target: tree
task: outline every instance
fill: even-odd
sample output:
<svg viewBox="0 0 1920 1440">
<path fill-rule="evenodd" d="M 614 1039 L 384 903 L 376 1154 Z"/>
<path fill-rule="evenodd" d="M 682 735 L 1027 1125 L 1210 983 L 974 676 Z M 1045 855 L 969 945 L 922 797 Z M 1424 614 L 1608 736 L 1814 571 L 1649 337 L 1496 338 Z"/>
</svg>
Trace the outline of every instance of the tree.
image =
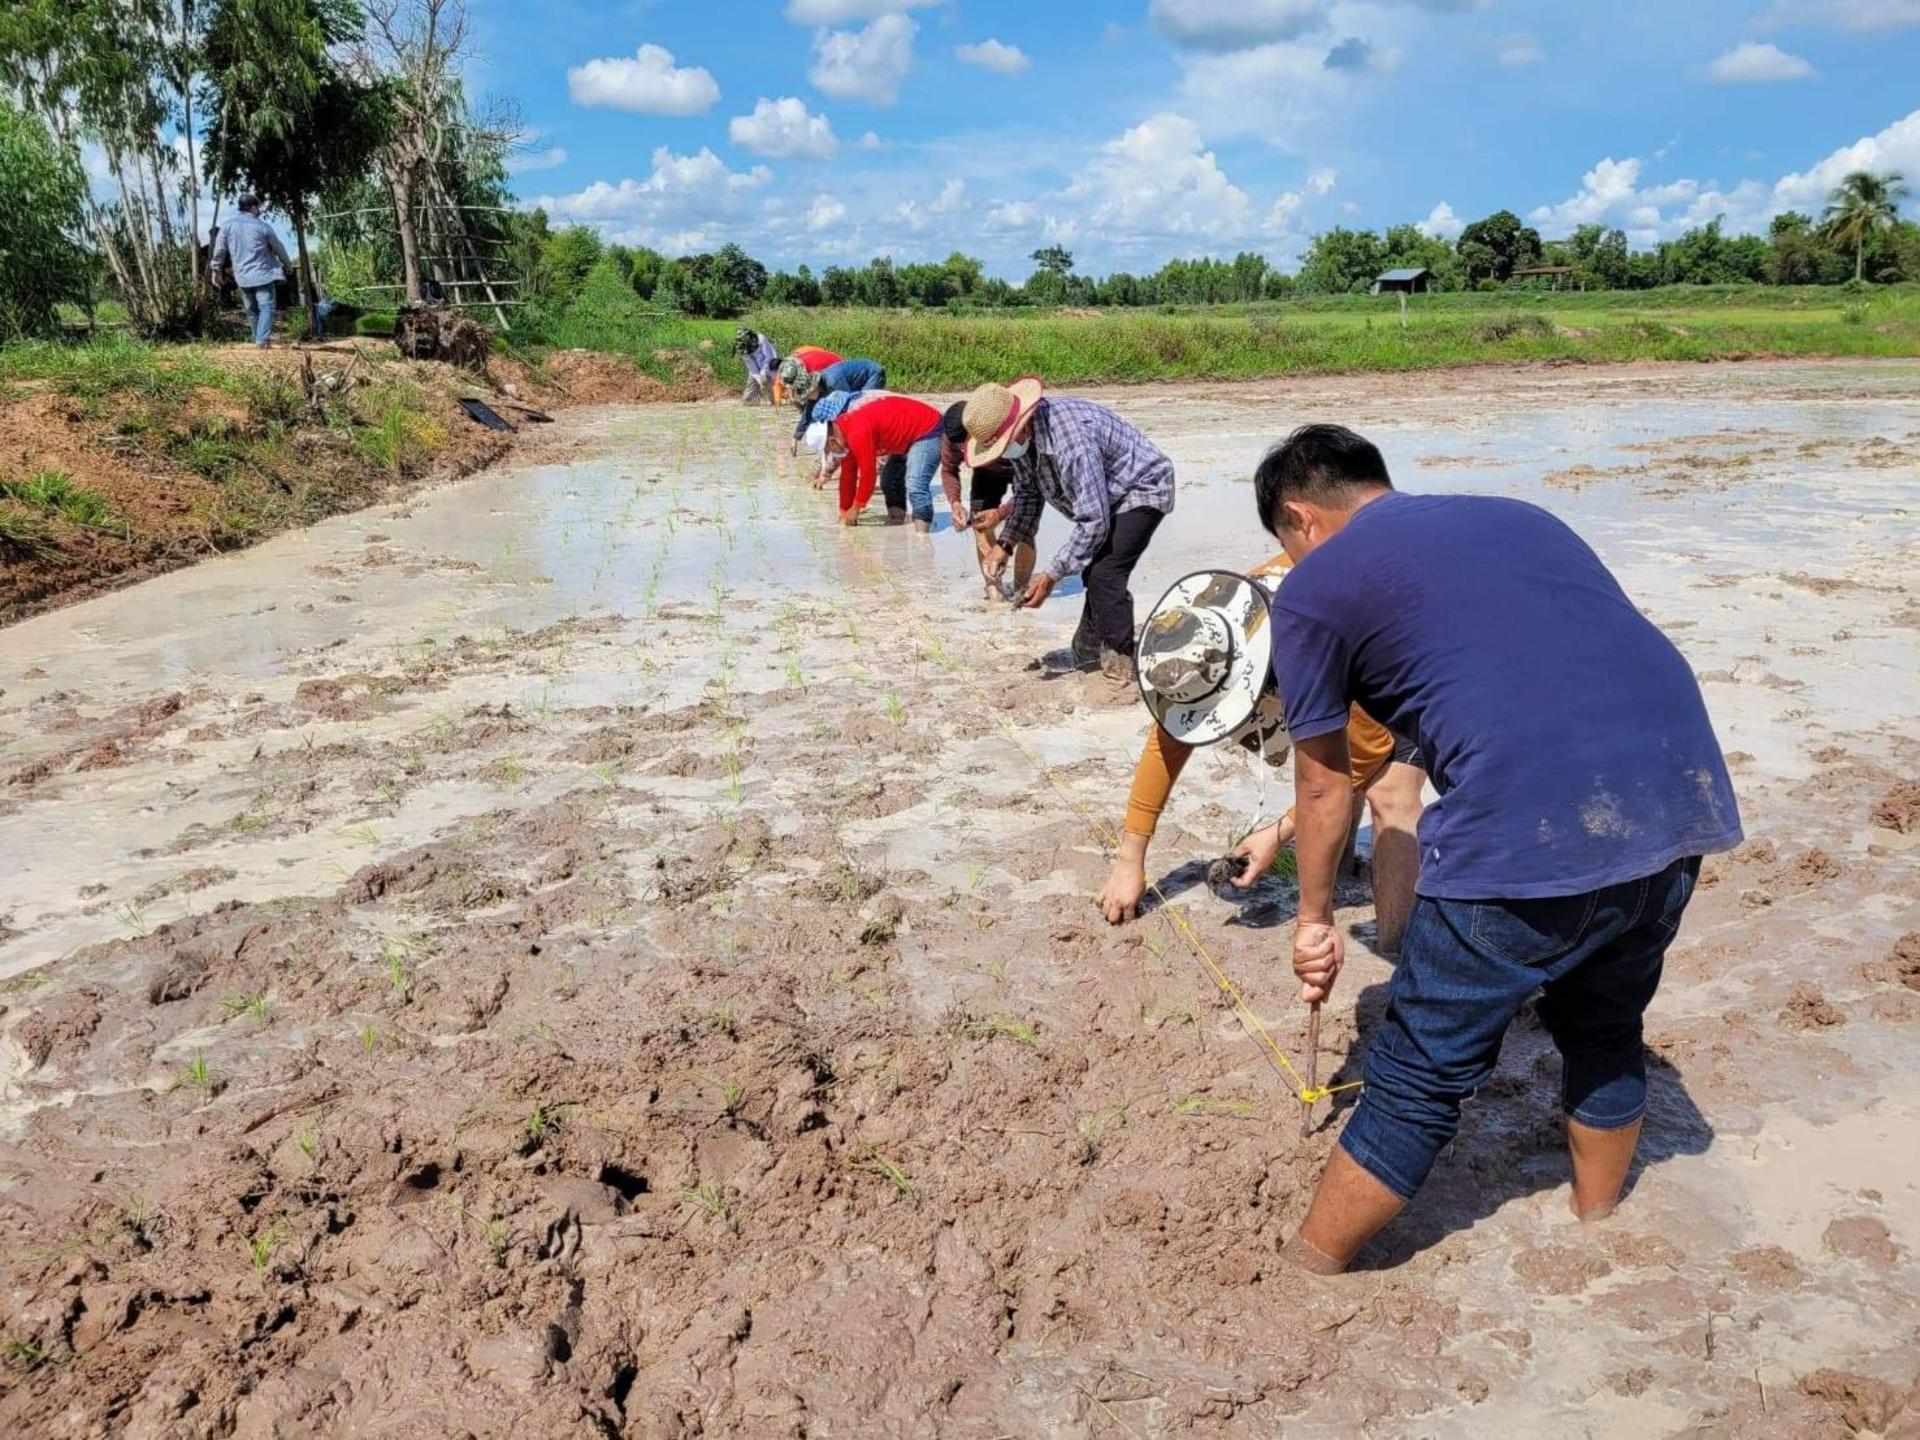
<svg viewBox="0 0 1920 1440">
<path fill-rule="evenodd" d="M 1074 268 L 1074 258 L 1070 251 L 1057 244 L 1038 249 L 1030 254 L 1030 258 L 1042 272 L 1057 274 L 1064 277 Z"/>
<path fill-rule="evenodd" d="M 83 183 L 79 170 L 58 147 L 43 123 L 0 97 L 0 342 L 53 333 L 57 326 L 56 301 L 79 298 L 84 292 L 86 258 L 75 238 L 81 231 Z"/>
<path fill-rule="evenodd" d="M 1897 220 L 1899 207 L 1909 193 L 1903 177 L 1897 172 L 1874 173 L 1862 170 L 1849 173 L 1832 192 L 1823 218 L 1827 233 L 1836 245 L 1853 248 L 1855 259 L 1854 278 L 1856 282 L 1864 280 L 1864 259 L 1867 239 L 1876 232 L 1891 229 Z"/>
<path fill-rule="evenodd" d="M 1443 290 L 1456 288 L 1458 283 L 1458 261 L 1451 245 L 1445 240 L 1427 234 L 1411 223 L 1389 227 L 1384 238 L 1382 268 L 1425 268 L 1432 273 L 1432 288 Z"/>
<path fill-rule="evenodd" d="M 1456 246 L 1464 280 L 1471 287 L 1486 278 L 1503 284 L 1511 278 L 1514 270 L 1538 264 L 1542 254 L 1542 241 L 1537 230 L 1524 225 L 1512 211 L 1504 209 L 1464 227 Z"/>
<path fill-rule="evenodd" d="M 0 86 L 39 119 L 77 169 L 83 143 L 97 145 L 112 191 L 105 199 L 86 189 L 81 197 L 86 220 L 136 330 L 147 335 L 176 335 L 192 330 L 198 315 L 195 281 L 197 231 L 186 231 L 193 180 L 181 181 L 182 157 L 171 141 L 176 126 L 191 123 L 191 88 L 196 40 L 193 4 L 185 0 L 10 0 L 0 7 Z"/>
<path fill-rule="evenodd" d="M 319 334 L 318 299 L 306 236 L 315 200 L 323 192 L 362 175 L 391 133 L 394 117 L 389 84 L 356 82 L 335 62 L 333 51 L 358 35 L 364 19 L 354 0 L 214 0 L 205 40 L 206 100 L 210 114 L 205 156 L 209 180 L 221 190 L 250 189 L 290 219 L 295 229 L 300 277 L 307 304 L 310 334 Z"/>
<path fill-rule="evenodd" d="M 1382 270 L 1385 251 L 1380 237 L 1371 231 L 1337 227 L 1313 238 L 1304 257 L 1298 278 L 1299 289 L 1311 294 L 1341 294 L 1369 286 Z"/>
</svg>

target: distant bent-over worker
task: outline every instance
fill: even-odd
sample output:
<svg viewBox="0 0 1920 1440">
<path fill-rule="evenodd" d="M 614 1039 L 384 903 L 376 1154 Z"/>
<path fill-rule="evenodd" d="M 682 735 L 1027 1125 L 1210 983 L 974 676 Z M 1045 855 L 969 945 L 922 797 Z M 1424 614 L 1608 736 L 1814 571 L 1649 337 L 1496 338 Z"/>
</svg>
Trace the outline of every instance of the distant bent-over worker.
<svg viewBox="0 0 1920 1440">
<path fill-rule="evenodd" d="M 842 525 L 854 526 L 876 487 L 881 456 L 904 456 L 906 461 L 905 492 L 917 528 L 929 528 L 932 516 L 931 485 L 940 457 L 941 414 L 931 406 L 907 396 L 885 396 L 848 410 L 828 427 L 828 455 L 840 465 L 839 510 Z"/>
<path fill-rule="evenodd" d="M 1548 511 L 1511 498 L 1397 493 L 1378 449 L 1342 426 L 1308 425 L 1271 450 L 1253 476 L 1258 515 L 1296 564 L 1272 600 L 1272 663 L 1294 748 L 1299 898 L 1292 962 L 1308 1003 L 1330 994 L 1345 952 L 1333 915 L 1333 886 L 1351 818 L 1349 728 L 1354 705 L 1416 745 L 1438 797 L 1420 820 L 1418 888 L 1382 1019 L 1365 1052 L 1364 1087 L 1290 1251 L 1308 1270 L 1338 1272 L 1415 1195 L 1458 1128 L 1462 1103 L 1491 1075 L 1508 1025 L 1537 991 L 1537 1015 L 1559 1051 L 1575 1215 L 1592 1220 L 1613 1210 L 1633 1159 L 1648 1094 L 1641 1026 L 1705 856 L 1738 844 L 1742 829 L 1727 770 L 1692 669 L 1674 645 L 1636 606 L 1592 549 Z"/>
<path fill-rule="evenodd" d="M 747 372 L 747 384 L 742 396 L 742 403 L 750 405 L 764 397 L 770 404 L 776 401 L 776 369 L 780 359 L 777 349 L 768 337 L 747 327 L 741 327 L 735 336 L 734 351 L 742 360 Z"/>
<path fill-rule="evenodd" d="M 792 440 L 795 452 L 809 425 L 815 422 L 815 403 L 825 396 L 843 392 L 853 393 L 886 390 L 887 373 L 884 366 L 870 359 L 851 358 L 838 361 L 801 379 L 793 389 L 793 399 L 799 412 Z"/>
<path fill-rule="evenodd" d="M 984 384 L 964 403 L 963 420 L 968 437 L 966 461 L 979 467 L 1004 458 L 1013 465 L 1011 516 L 990 560 L 996 574 L 1004 567 L 1012 546 L 1033 541 L 1044 504 L 1050 504 L 1073 522 L 1073 529 L 1046 569 L 1035 574 L 1017 604 L 1029 609 L 1043 604 L 1057 583 L 1081 573 L 1087 597 L 1072 644 L 1076 664 L 1099 667 L 1110 679 L 1132 683 L 1136 617 L 1129 580 L 1159 524 L 1175 505 L 1175 472 L 1171 461 L 1138 430 L 1105 407 L 1084 400 L 1046 396 L 1040 379 L 1028 376 L 1009 386 Z"/>
<path fill-rule="evenodd" d="M 275 230 L 259 217 L 261 201 L 250 193 L 239 198 L 238 214 L 221 227 L 212 252 L 211 277 L 215 289 L 223 285 L 223 274 L 230 270 L 251 321 L 254 343 L 261 348 L 270 347 L 275 311 L 275 288 L 294 266 Z"/>
<path fill-rule="evenodd" d="M 972 531 L 987 600 L 997 600 L 1002 596 L 1000 575 L 991 571 L 991 556 L 1000 543 L 1000 533 L 1012 510 L 1006 499 L 1013 479 L 1011 462 L 1003 460 L 970 468 L 969 497 L 962 499 L 960 468 L 964 461 L 967 436 L 964 421 L 965 402 L 957 402 L 944 411 L 940 466 L 941 479 L 956 532 Z M 1025 591 L 1035 562 L 1035 546 L 1029 541 L 1007 541 L 1013 560 L 1013 593 Z"/>
</svg>

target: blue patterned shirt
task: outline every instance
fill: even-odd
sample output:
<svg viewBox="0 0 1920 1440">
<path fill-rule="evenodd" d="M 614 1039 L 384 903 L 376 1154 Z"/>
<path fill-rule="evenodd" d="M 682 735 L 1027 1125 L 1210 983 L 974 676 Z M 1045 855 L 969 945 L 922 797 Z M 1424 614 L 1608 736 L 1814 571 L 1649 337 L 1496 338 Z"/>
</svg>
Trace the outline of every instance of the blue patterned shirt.
<svg viewBox="0 0 1920 1440">
<path fill-rule="evenodd" d="M 1107 537 L 1115 514 L 1142 507 L 1171 513 L 1175 499 L 1175 474 L 1172 462 L 1137 429 L 1105 407 L 1082 399 L 1044 398 L 1036 405 L 1026 454 L 1010 462 L 1013 474 L 1011 508 L 1002 543 L 1033 542 L 1045 502 L 1073 521 L 1073 529 L 1046 569 L 1056 581 L 1078 573 L 1094 558 Z"/>
</svg>

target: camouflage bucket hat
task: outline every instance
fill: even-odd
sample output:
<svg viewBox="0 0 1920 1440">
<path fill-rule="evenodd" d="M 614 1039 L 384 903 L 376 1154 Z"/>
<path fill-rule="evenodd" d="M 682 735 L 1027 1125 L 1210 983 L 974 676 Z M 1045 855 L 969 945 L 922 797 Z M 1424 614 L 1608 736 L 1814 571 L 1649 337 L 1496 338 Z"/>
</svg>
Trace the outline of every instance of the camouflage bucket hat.
<svg viewBox="0 0 1920 1440">
<path fill-rule="evenodd" d="M 1276 742 L 1285 748 L 1284 714 L 1271 673 L 1270 592 L 1259 582 L 1234 572 L 1209 570 L 1183 577 L 1166 592 L 1147 618 L 1137 649 L 1137 680 L 1147 708 L 1171 737 L 1191 746 L 1202 746 L 1236 738 L 1259 749 Z"/>
</svg>

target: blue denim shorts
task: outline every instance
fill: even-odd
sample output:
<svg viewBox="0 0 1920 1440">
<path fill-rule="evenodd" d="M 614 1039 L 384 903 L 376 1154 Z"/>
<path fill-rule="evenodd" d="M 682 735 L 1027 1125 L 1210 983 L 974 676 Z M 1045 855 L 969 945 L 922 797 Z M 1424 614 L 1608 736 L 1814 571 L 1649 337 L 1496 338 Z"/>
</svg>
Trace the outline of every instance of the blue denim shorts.
<svg viewBox="0 0 1920 1440">
<path fill-rule="evenodd" d="M 1461 1105 L 1493 1071 L 1505 1032 L 1525 1002 L 1539 991 L 1539 1017 L 1563 1057 L 1562 1108 L 1579 1123 L 1597 1129 L 1622 1128 L 1640 1119 L 1647 1102 L 1641 1019 L 1659 984 L 1663 963 L 1697 879 L 1700 858 L 1690 856 L 1651 876 L 1573 896 L 1515 901 L 1459 901 L 1420 896 L 1412 911 L 1381 1027 L 1369 1043 L 1364 1066 L 1365 1090 L 1339 1141 L 1353 1159 L 1403 1199 L 1411 1199 L 1458 1128 Z"/>
</svg>

